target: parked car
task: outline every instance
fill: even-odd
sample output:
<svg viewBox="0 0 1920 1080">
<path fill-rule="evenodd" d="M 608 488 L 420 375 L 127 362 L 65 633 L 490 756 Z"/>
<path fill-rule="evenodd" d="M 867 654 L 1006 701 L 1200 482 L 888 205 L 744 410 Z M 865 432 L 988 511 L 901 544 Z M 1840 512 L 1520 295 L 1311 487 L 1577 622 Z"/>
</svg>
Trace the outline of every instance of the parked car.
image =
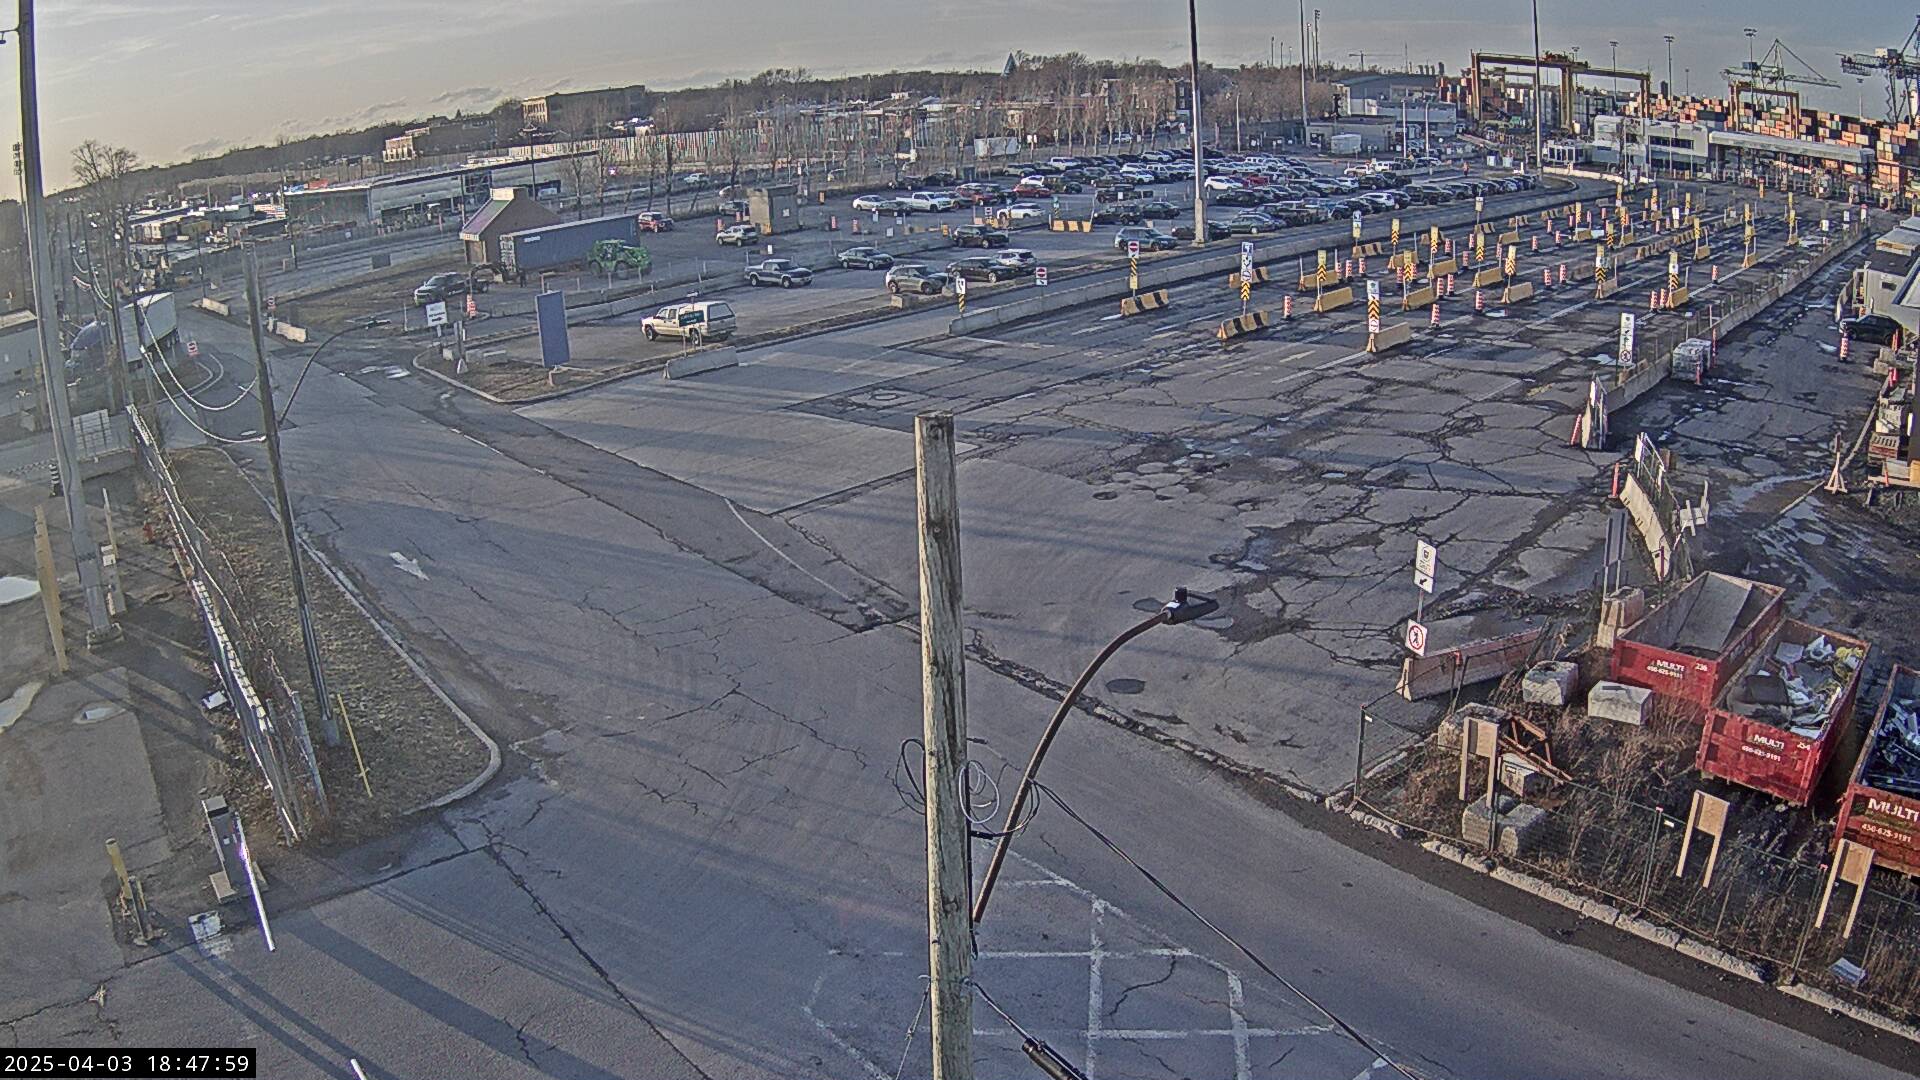
<svg viewBox="0 0 1920 1080">
<path fill-rule="evenodd" d="M 638 228 L 642 231 L 658 233 L 671 231 L 676 227 L 673 219 L 663 212 L 655 211 L 643 211 L 636 215 L 636 221 Z"/>
<path fill-rule="evenodd" d="M 759 227 L 751 223 L 740 223 L 723 228 L 716 235 L 717 243 L 723 246 L 729 245 L 742 247 L 754 244 L 761 235 Z"/>
<path fill-rule="evenodd" d="M 1126 226 L 1115 231 L 1114 238 L 1114 249 L 1125 250 L 1130 242 L 1137 242 L 1142 250 L 1149 251 L 1174 250 L 1178 245 L 1178 241 L 1172 234 L 1161 232 L 1149 226 Z"/>
<path fill-rule="evenodd" d="M 1254 235 L 1279 231 L 1282 227 L 1282 223 L 1267 215 L 1258 213 L 1244 213 L 1229 220 L 1226 224 L 1229 233 L 1236 235 Z"/>
<path fill-rule="evenodd" d="M 1035 203 L 1027 202 L 1019 202 L 1006 207 L 1004 211 L 1010 221 L 1019 221 L 1047 217 L 1050 212 L 1047 208 Z"/>
<path fill-rule="evenodd" d="M 997 282 L 1005 278 L 1016 276 L 1017 272 L 1014 268 L 1002 265 L 995 256 L 972 256 L 949 263 L 945 270 L 951 278 L 973 281 Z"/>
<path fill-rule="evenodd" d="M 706 340 L 724 340 L 732 336 L 736 327 L 735 314 L 726 300 L 692 302 L 665 307 L 642 320 L 642 334 L 649 342 L 661 338 L 678 338 L 696 346 Z"/>
<path fill-rule="evenodd" d="M 455 272 L 444 272 L 432 275 L 413 291 L 414 304 L 421 307 L 434 302 L 443 302 L 455 297 L 465 295 L 473 288 L 466 274 Z"/>
<path fill-rule="evenodd" d="M 936 212 L 949 210 L 957 206 L 957 201 L 953 196 L 943 192 L 927 190 L 913 191 L 899 200 L 913 210 Z"/>
<path fill-rule="evenodd" d="M 1142 216 L 1136 207 L 1120 204 L 1104 204 L 1096 207 L 1091 216 L 1091 221 L 1095 224 L 1135 225 L 1142 221 Z"/>
<path fill-rule="evenodd" d="M 885 269 L 894 265 L 894 258 L 890 254 L 869 246 L 857 246 L 841 251 L 836 258 L 839 265 L 846 269 Z"/>
<path fill-rule="evenodd" d="M 1008 233 L 983 225 L 960 225 L 953 229 L 951 237 L 953 246 L 990 248 L 1005 247 L 1011 242 Z"/>
<path fill-rule="evenodd" d="M 1182 215 L 1182 210 L 1169 202 L 1162 200 L 1151 200 L 1139 204 L 1136 208 L 1142 219 L 1174 219 Z"/>
<path fill-rule="evenodd" d="M 772 258 L 748 267 L 745 272 L 745 280 L 750 286 L 777 285 L 784 288 L 809 285 L 814 277 L 811 270 L 786 259 Z"/>
<path fill-rule="evenodd" d="M 1006 190 L 996 184 L 975 182 L 961 185 L 953 192 L 958 200 L 977 206 L 988 205 L 997 205 L 1006 201 L 1008 197 Z"/>
<path fill-rule="evenodd" d="M 901 199 L 890 196 L 870 194 L 856 197 L 852 202 L 853 210 L 864 212 L 889 212 L 894 213 L 905 212 L 908 208 Z"/>
<path fill-rule="evenodd" d="M 890 268 L 885 277 L 885 287 L 888 292 L 896 295 L 907 292 L 923 294 L 937 294 L 943 291 L 952 280 L 948 274 L 932 270 L 924 264 L 901 264 Z"/>
<path fill-rule="evenodd" d="M 1206 232 L 1206 240 L 1211 241 L 1231 238 L 1232 234 L 1223 223 L 1215 219 L 1210 218 L 1205 222 Z M 1191 242 L 1196 237 L 1192 225 L 1181 225 L 1172 230 L 1174 237 L 1179 240 Z"/>
<path fill-rule="evenodd" d="M 1020 248 L 1008 248 L 994 256 L 996 263 L 1005 271 L 1011 271 L 1011 275 L 1031 274 L 1038 265 L 1037 257 L 1031 250 Z"/>
</svg>

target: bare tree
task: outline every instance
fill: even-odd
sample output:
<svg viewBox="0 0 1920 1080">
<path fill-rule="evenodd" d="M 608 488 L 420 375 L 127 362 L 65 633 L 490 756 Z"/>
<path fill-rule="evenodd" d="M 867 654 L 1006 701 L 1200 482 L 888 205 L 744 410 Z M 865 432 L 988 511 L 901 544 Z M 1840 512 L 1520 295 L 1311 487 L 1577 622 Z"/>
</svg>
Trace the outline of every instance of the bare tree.
<svg viewBox="0 0 1920 1080">
<path fill-rule="evenodd" d="M 83 187 L 82 201 L 91 229 L 99 234 L 106 252 L 104 284 L 95 273 L 95 286 L 105 285 L 110 308 L 107 320 L 115 353 L 106 362 L 112 411 L 117 413 L 130 404 L 126 366 L 127 353 L 119 317 L 127 215 L 134 198 L 134 173 L 140 165 L 137 153 L 88 138 L 72 150 L 73 171 Z"/>
</svg>

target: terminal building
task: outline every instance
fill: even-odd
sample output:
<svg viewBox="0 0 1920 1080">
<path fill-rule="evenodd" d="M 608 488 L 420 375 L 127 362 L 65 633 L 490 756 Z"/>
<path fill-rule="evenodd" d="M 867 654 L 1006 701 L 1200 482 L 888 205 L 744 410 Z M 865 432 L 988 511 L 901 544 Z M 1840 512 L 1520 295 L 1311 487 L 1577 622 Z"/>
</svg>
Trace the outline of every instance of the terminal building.
<svg viewBox="0 0 1920 1080">
<path fill-rule="evenodd" d="M 499 188 L 523 188 L 541 196 L 568 194 L 569 177 L 578 170 L 570 159 L 597 156 L 592 149 L 575 152 L 559 151 L 524 160 L 493 160 L 444 169 L 369 178 L 352 182 L 291 188 L 285 194 L 286 219 L 308 226 L 398 224 L 415 223 L 436 217 L 464 217 L 489 201 L 492 191 Z"/>
<path fill-rule="evenodd" d="M 1724 179 L 1754 179 L 1764 177 L 1801 177 L 1806 181 L 1793 186 L 1817 191 L 1820 179 L 1865 186 L 1873 172 L 1873 151 L 1867 147 L 1722 129 L 1702 122 L 1650 119 L 1633 116 L 1604 115 L 1594 118 L 1592 141 L 1586 149 L 1587 159 L 1603 165 L 1618 165 L 1622 160 L 1638 171 Z"/>
</svg>

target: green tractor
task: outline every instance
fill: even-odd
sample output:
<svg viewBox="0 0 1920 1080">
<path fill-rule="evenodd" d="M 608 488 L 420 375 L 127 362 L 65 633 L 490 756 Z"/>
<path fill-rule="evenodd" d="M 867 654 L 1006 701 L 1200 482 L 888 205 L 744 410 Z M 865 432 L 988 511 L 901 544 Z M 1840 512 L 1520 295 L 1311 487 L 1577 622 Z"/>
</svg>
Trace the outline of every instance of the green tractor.
<svg viewBox="0 0 1920 1080">
<path fill-rule="evenodd" d="M 592 247 L 588 261 L 589 268 L 596 273 L 601 273 L 618 278 L 623 270 L 631 269 L 636 275 L 644 274 L 651 266 L 651 256 L 646 248 L 615 239 L 598 240 Z"/>
</svg>

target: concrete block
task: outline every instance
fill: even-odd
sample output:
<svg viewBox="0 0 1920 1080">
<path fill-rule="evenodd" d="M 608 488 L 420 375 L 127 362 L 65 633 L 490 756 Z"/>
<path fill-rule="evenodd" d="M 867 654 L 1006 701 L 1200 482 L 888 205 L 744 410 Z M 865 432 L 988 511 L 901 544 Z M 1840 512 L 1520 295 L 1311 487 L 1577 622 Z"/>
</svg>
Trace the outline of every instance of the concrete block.
<svg viewBox="0 0 1920 1080">
<path fill-rule="evenodd" d="M 683 378 L 735 366 L 739 363 L 736 349 L 731 348 L 715 348 L 698 350 L 673 357 L 668 362 L 663 373 L 665 379 Z"/>
<path fill-rule="evenodd" d="M 1629 586 L 1615 590 L 1603 599 L 1595 639 L 1596 647 L 1604 650 L 1612 648 L 1618 635 L 1643 617 L 1646 609 L 1645 594 L 1641 588 Z"/>
<path fill-rule="evenodd" d="M 1526 759 L 1518 754 L 1504 753 L 1500 757 L 1497 775 L 1498 781 L 1503 788 L 1522 798 L 1532 797 L 1545 791 L 1549 778 L 1539 771 Z"/>
<path fill-rule="evenodd" d="M 1464 842 L 1483 849 L 1492 847 L 1496 817 L 1503 819 L 1517 804 L 1516 800 L 1508 796 L 1498 796 L 1494 811 L 1490 812 L 1487 802 L 1483 799 L 1472 801 L 1463 809 L 1461 819 L 1461 837 Z"/>
<path fill-rule="evenodd" d="M 1370 353 L 1379 354 L 1409 343 L 1412 339 L 1412 330 L 1410 325 L 1406 323 L 1384 324 L 1380 331 L 1369 335 L 1367 348 Z"/>
<path fill-rule="evenodd" d="M 1498 848 L 1499 852 L 1514 858 L 1530 854 L 1535 850 L 1543 839 L 1547 820 L 1547 812 L 1539 807 L 1521 804 L 1502 816 Z"/>
<path fill-rule="evenodd" d="M 1653 694 L 1652 690 L 1606 681 L 1596 683 L 1590 691 L 1587 702 L 1588 718 L 1641 726 L 1645 725 Z"/>
<path fill-rule="evenodd" d="M 1569 661 L 1546 661 L 1534 664 L 1522 679 L 1522 698 L 1525 703 L 1559 707 L 1564 707 L 1574 699 L 1578 682 L 1578 665 Z"/>
</svg>

